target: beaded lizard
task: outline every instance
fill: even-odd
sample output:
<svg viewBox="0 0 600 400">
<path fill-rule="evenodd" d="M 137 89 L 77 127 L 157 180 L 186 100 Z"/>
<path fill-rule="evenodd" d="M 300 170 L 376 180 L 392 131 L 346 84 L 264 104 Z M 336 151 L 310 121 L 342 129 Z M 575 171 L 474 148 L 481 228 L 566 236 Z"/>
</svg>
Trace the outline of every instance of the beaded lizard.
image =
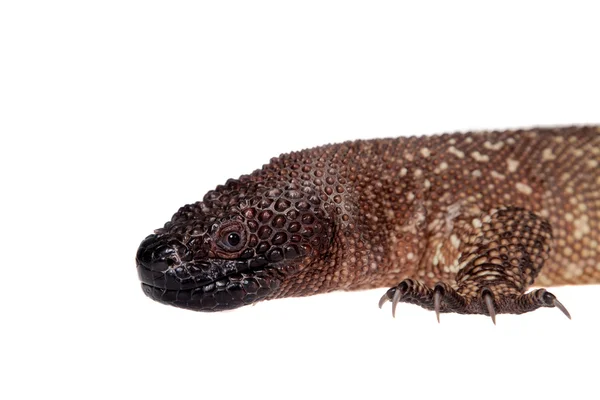
<svg viewBox="0 0 600 400">
<path fill-rule="evenodd" d="M 600 283 L 600 173 L 600 126 L 576 126 L 353 141 L 284 154 L 250 174 L 231 180 L 204 195 L 203 201 L 183 206 L 165 225 L 142 242 L 135 258 L 144 293 L 158 302 L 199 311 L 220 311 L 275 298 L 310 295 L 332 291 L 389 287 L 379 304 L 391 301 L 393 313 L 399 302 L 413 303 L 439 313 L 486 314 L 494 320 L 497 313 L 525 313 L 541 307 L 557 307 L 570 317 L 565 307 L 545 288 L 527 292 L 529 287 Z"/>
</svg>

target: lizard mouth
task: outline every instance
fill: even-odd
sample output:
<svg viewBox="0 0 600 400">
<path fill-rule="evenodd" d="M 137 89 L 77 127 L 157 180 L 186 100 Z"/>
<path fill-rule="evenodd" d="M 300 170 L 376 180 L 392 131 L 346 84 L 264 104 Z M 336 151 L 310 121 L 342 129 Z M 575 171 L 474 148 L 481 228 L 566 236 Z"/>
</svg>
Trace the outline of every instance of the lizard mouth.
<svg viewBox="0 0 600 400">
<path fill-rule="evenodd" d="M 275 267 L 266 266 L 256 269 L 247 269 L 242 272 L 230 274 L 214 280 L 177 279 L 175 272 L 179 267 L 166 270 L 163 275 L 164 279 L 148 279 L 147 269 L 142 265 L 138 264 L 138 273 L 140 277 L 142 289 L 147 296 L 154 300 L 164 304 L 197 311 L 220 311 L 233 309 L 263 300 L 279 288 L 281 281 L 281 276 Z"/>
<path fill-rule="evenodd" d="M 172 238 L 165 238 L 155 235 L 150 235 L 141 243 L 136 256 L 137 271 L 144 293 L 155 301 L 174 306 L 199 311 L 218 311 L 236 308 L 263 300 L 279 288 L 283 277 L 279 267 L 268 262 L 264 256 L 244 260 L 236 259 L 204 258 L 201 253 L 197 259 L 183 243 Z"/>
</svg>

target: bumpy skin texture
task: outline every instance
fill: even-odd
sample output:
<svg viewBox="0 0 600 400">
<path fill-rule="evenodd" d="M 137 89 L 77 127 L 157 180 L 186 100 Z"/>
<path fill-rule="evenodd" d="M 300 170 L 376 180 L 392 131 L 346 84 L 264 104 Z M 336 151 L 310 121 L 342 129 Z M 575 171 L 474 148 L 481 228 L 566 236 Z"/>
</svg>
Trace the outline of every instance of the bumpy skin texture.
<svg viewBox="0 0 600 400">
<path fill-rule="evenodd" d="M 391 287 L 381 301 L 408 302 L 441 312 L 478 313 L 523 313 L 543 306 L 563 308 L 544 288 L 527 294 L 528 287 L 600 283 L 600 127 L 590 126 L 472 133 L 345 142 L 282 155 L 260 169 L 208 192 L 202 201 L 182 207 L 166 225 L 141 243 L 137 256 L 138 271 L 145 293 L 155 300 L 180 307 L 206 311 L 230 309 L 262 300 L 293 296 L 304 296 L 331 291 Z"/>
</svg>

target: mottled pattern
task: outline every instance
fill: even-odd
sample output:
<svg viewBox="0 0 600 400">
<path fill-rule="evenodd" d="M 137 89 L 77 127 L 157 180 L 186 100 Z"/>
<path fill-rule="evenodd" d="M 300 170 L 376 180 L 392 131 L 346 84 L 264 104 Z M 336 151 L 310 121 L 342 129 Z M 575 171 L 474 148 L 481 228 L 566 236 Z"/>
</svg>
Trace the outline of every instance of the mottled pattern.
<svg viewBox="0 0 600 400">
<path fill-rule="evenodd" d="M 530 286 L 600 283 L 600 173 L 600 127 L 571 127 L 565 128 L 485 132 L 347 142 L 282 155 L 255 172 L 209 192 L 202 201 L 182 208 L 165 226 L 143 242 L 138 253 L 138 269 L 146 294 L 161 302 L 198 310 L 215 310 L 233 308 L 260 300 L 344 290 L 392 286 L 386 298 L 410 302 L 438 311 L 493 314 L 489 302 L 496 312 L 526 312 L 541 306 L 554 306 L 553 297 L 546 291 L 523 295 Z"/>
</svg>

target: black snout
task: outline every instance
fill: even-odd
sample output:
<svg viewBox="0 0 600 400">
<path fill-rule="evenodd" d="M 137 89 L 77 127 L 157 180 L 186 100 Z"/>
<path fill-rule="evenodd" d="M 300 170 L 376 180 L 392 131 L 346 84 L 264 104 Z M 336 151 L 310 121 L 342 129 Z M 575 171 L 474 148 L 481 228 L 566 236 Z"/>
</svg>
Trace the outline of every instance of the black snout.
<svg viewBox="0 0 600 400">
<path fill-rule="evenodd" d="M 169 305 L 201 311 L 214 311 L 232 309 L 263 300 L 279 288 L 283 275 L 275 268 L 270 266 L 264 256 L 259 256 L 253 259 L 231 260 L 207 257 L 209 243 L 203 248 L 189 239 L 186 243 L 179 237 L 169 234 L 158 234 L 149 235 L 141 243 L 136 254 L 137 270 L 144 293 L 152 299 Z"/>
<path fill-rule="evenodd" d="M 178 262 L 180 257 L 178 253 L 178 243 L 173 243 L 170 241 L 166 241 L 160 236 L 154 234 L 149 236 L 140 244 L 136 257 L 137 263 L 151 271 L 160 272 L 167 270 L 171 266 Z"/>
</svg>

